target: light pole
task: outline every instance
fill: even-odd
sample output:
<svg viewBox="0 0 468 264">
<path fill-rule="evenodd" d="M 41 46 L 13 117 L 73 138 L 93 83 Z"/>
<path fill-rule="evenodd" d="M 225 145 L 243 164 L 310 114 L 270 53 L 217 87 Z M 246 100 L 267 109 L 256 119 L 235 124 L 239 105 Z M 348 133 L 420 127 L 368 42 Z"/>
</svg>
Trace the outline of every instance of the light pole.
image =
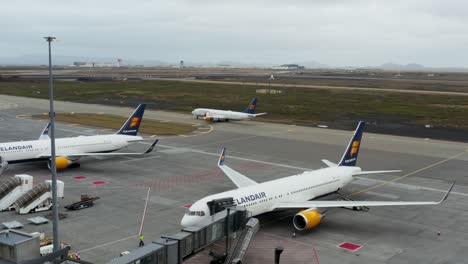
<svg viewBox="0 0 468 264">
<path fill-rule="evenodd" d="M 51 47 L 51 43 L 57 38 L 49 36 L 44 38 L 48 42 L 49 56 L 49 92 L 50 108 L 49 113 L 50 127 L 49 132 L 51 143 L 51 153 L 50 168 L 52 176 L 52 201 L 53 205 L 52 209 L 53 221 L 53 252 L 60 250 L 60 242 L 58 236 L 58 213 L 57 190 L 56 160 L 55 141 L 55 128 L 54 124 L 55 116 L 53 101 L 53 85 L 52 68 Z"/>
</svg>

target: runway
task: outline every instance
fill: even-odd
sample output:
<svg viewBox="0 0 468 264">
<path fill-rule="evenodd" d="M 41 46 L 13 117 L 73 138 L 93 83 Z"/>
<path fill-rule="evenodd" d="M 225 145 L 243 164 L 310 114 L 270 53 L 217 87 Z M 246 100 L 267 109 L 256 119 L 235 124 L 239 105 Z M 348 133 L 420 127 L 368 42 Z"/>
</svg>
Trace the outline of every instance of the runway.
<svg viewBox="0 0 468 264">
<path fill-rule="evenodd" d="M 353 132 L 256 122 L 213 123 L 210 133 L 186 136 L 162 137 L 155 152 L 146 157 L 83 158 L 81 167 L 59 172 L 59 178 L 65 182 L 65 198 L 60 204 L 60 212 L 69 216 L 60 221 L 60 238 L 72 246 L 72 251 L 80 252 L 82 259 L 103 264 L 123 251 L 138 247 L 138 233 L 142 226 L 146 242 L 180 230 L 179 222 L 185 211 L 183 206 L 210 194 L 236 188 L 215 165 L 222 146 L 228 149 L 226 163 L 233 168 L 259 182 L 270 180 L 325 166 L 320 159 L 338 161 Z M 247 256 L 248 263 L 263 263 L 272 261 L 274 246 L 281 245 L 285 246 L 284 261 L 307 263 L 462 263 L 468 257 L 466 237 L 468 229 L 465 219 L 467 210 L 468 180 L 466 176 L 468 155 L 468 144 L 455 142 L 371 134 L 365 133 L 357 165 L 367 170 L 402 169 L 401 174 L 361 176 L 342 191 L 356 200 L 440 200 L 452 180 L 457 183 L 447 202 L 439 206 L 372 208 L 369 212 L 353 211 L 339 208 L 328 210 L 326 218 L 316 229 L 306 232 L 299 232 L 292 238 L 292 217 L 296 211 L 275 212 L 260 216 L 261 229 Z M 49 102 L 45 100 L 6 96 L 0 96 L 2 142 L 24 139 L 36 139 L 46 123 L 17 117 L 28 114 L 47 112 Z M 60 102 L 56 102 L 56 112 L 101 112 L 127 116 L 133 109 L 107 106 Z M 33 175 L 36 184 L 50 177 L 45 164 L 12 165 L 0 178 L 22 173 Z M 161 111 L 147 111 L 144 118 L 182 122 L 197 125 L 205 123 L 188 115 Z M 111 131 L 96 128 L 57 124 L 57 137 L 109 133 Z M 96 195 L 102 197 L 94 207 L 74 212 L 65 210 L 63 206 L 79 199 L 80 194 Z M 32 215 L 20 216 L 13 212 L 4 212 L 0 214 L 1 221 L 16 220 L 24 223 Z M 22 231 L 32 232 L 43 230 L 50 234 L 51 225 L 37 226 L 26 224 Z M 358 251 L 349 251 L 336 247 L 343 242 L 350 242 L 363 246 Z M 147 145 L 134 143 L 128 151 L 141 151 Z M 143 223 L 142 216 L 146 206 L 146 216 Z M 96 181 L 105 182 L 101 185 L 91 184 Z M 79 180 L 75 176 L 86 176 Z"/>
</svg>

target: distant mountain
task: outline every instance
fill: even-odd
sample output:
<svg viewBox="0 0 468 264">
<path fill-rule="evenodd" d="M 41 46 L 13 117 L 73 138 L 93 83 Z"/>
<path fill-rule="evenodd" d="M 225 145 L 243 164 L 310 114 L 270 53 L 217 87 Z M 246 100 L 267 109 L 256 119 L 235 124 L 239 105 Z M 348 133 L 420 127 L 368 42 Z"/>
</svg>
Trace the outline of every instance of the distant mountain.
<svg viewBox="0 0 468 264">
<path fill-rule="evenodd" d="M 412 63 L 404 65 L 391 63 L 386 63 L 379 66 L 370 67 L 372 68 L 388 70 L 403 70 L 401 71 L 408 70 L 412 71 L 417 70 L 421 70 L 425 69 L 425 66 L 420 64 Z"/>
<path fill-rule="evenodd" d="M 311 69 L 328 68 L 333 68 L 328 65 L 324 64 L 321 63 L 313 60 L 310 60 L 306 61 L 292 62 L 295 64 L 301 65 L 306 67 L 307 68 Z"/>
</svg>

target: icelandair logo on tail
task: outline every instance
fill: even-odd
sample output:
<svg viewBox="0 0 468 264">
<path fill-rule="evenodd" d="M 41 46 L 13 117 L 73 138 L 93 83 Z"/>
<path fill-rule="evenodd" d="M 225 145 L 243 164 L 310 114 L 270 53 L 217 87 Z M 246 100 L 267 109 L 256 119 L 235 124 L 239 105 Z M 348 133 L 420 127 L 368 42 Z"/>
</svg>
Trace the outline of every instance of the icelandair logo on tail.
<svg viewBox="0 0 468 264">
<path fill-rule="evenodd" d="M 351 157 L 358 152 L 360 142 L 358 141 L 354 141 L 352 144 L 352 149 L 351 147 L 350 155 Z"/>
<path fill-rule="evenodd" d="M 138 117 L 133 117 L 131 120 L 131 122 L 129 126 L 129 128 L 133 128 L 139 125 L 141 119 Z"/>
<path fill-rule="evenodd" d="M 249 107 L 249 110 L 254 110 L 255 109 L 255 105 L 253 104 L 252 103 Z"/>
</svg>

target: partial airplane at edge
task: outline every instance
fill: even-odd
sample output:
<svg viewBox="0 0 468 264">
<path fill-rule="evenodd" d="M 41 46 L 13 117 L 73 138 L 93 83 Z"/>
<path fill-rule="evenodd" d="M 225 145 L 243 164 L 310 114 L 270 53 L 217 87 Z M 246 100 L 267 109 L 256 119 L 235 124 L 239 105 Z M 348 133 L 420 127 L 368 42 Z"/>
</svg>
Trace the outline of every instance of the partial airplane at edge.
<svg viewBox="0 0 468 264">
<path fill-rule="evenodd" d="M 344 187 L 353 180 L 353 176 L 369 174 L 400 172 L 395 170 L 385 171 L 364 171 L 356 165 L 361 140 L 365 123 L 361 121 L 358 126 L 338 165 L 327 160 L 321 160 L 329 167 L 317 170 L 304 172 L 300 174 L 261 183 L 256 182 L 225 165 L 225 147 L 219 159 L 218 166 L 233 182 L 239 188 L 233 190 L 211 195 L 203 198 L 192 204 L 181 220 L 181 225 L 185 227 L 210 219 L 210 210 L 208 203 L 216 199 L 227 198 L 233 198 L 235 205 L 247 208 L 253 216 L 272 211 L 298 208 L 302 209 L 293 217 L 293 225 L 298 230 L 308 230 L 318 225 L 325 215 L 317 209 L 333 207 L 392 206 L 425 205 L 432 205 L 439 204 L 445 200 L 455 184 L 453 183 L 440 201 L 423 201 L 419 202 L 409 201 L 336 201 L 314 200 L 315 199 L 338 191 Z"/>
<path fill-rule="evenodd" d="M 150 153 L 159 140 L 154 141 L 148 149 L 142 153 L 109 153 L 126 147 L 132 142 L 145 140 L 137 135 L 146 105 L 141 103 L 134 111 L 121 128 L 115 134 L 107 135 L 84 136 L 61 138 L 56 139 L 56 165 L 57 169 L 64 169 L 72 165 L 79 165 L 78 160 L 84 156 L 105 156 L 128 155 L 140 155 Z M 3 170 L 9 164 L 13 164 L 40 161 L 47 161 L 50 169 L 50 159 L 51 155 L 50 144 L 50 139 L 48 135 L 50 124 L 46 125 L 38 140 L 12 142 L 4 143 L 0 143 L 0 155 Z"/>
<path fill-rule="evenodd" d="M 256 110 L 257 98 L 254 98 L 252 101 L 244 111 L 240 112 L 228 110 L 222 110 L 202 108 L 198 108 L 192 111 L 192 113 L 196 118 L 203 117 L 203 119 L 210 122 L 213 121 L 227 121 L 232 120 L 236 121 L 254 118 L 261 115 L 265 115 L 267 113 L 260 113 L 256 114 Z"/>
</svg>

